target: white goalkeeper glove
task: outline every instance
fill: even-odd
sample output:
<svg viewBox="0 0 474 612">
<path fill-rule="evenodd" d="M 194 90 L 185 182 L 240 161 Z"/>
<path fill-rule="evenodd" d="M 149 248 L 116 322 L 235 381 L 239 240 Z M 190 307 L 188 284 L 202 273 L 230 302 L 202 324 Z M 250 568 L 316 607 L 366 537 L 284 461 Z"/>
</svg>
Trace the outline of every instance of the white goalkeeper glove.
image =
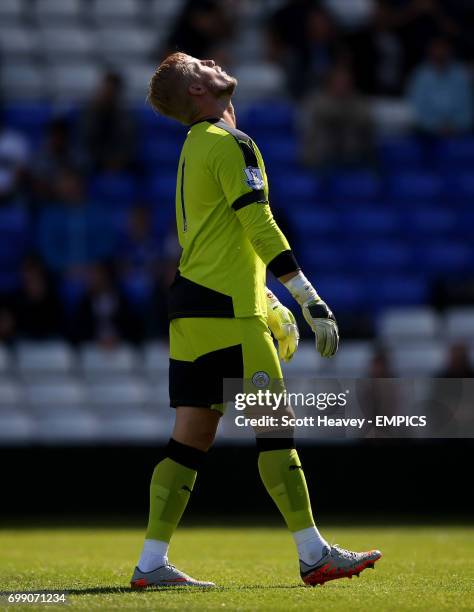
<svg viewBox="0 0 474 612">
<path fill-rule="evenodd" d="M 282 304 L 270 290 L 266 287 L 267 309 L 267 323 L 274 337 L 278 342 L 279 358 L 286 362 L 290 361 L 297 349 L 299 340 L 299 331 L 294 317 L 292 312 Z"/>
<path fill-rule="evenodd" d="M 325 302 L 320 297 L 301 271 L 288 281 L 284 283 L 285 286 L 300 305 L 305 319 L 315 334 L 316 338 L 316 346 L 318 351 L 322 357 L 332 357 L 337 352 L 339 341 L 339 333 L 336 320 L 332 312 Z"/>
</svg>

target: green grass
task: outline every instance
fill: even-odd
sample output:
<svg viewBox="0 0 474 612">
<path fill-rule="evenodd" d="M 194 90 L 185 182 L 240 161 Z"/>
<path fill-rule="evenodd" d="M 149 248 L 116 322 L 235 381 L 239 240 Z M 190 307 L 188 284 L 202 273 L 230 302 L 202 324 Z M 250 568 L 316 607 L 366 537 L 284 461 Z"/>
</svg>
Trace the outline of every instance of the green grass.
<svg viewBox="0 0 474 612">
<path fill-rule="evenodd" d="M 220 587 L 211 591 L 177 590 L 134 592 L 128 590 L 127 585 L 141 546 L 143 534 L 141 530 L 80 528 L 74 529 L 6 529 L 0 532 L 0 590 L 30 590 L 47 589 L 68 590 L 71 594 L 68 609 L 93 610 L 193 610 L 201 612 L 209 610 L 250 611 L 298 610 L 345 611 L 359 610 L 376 612 L 414 610 L 426 612 L 474 610 L 474 527 L 445 526 L 435 527 L 347 528 L 337 526 L 323 529 L 328 540 L 353 549 L 380 548 L 384 554 L 375 571 L 365 570 L 359 579 L 332 581 L 322 587 L 310 588 L 303 586 L 299 579 L 295 554 L 291 539 L 284 529 L 248 528 L 182 528 L 175 536 L 171 552 L 172 562 L 195 577 L 214 580 Z M 51 607 L 14 605 L 9 610 L 43 610 Z"/>
</svg>

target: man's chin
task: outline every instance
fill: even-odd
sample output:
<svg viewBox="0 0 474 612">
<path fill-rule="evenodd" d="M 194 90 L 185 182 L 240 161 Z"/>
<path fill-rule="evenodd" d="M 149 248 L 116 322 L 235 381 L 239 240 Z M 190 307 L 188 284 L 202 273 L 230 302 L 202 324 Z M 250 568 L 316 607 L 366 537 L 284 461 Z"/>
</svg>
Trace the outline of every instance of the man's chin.
<svg viewBox="0 0 474 612">
<path fill-rule="evenodd" d="M 216 94 L 218 98 L 227 97 L 231 97 L 233 94 L 237 86 L 238 82 L 234 77 L 230 77 L 229 80 L 228 85 L 224 86 L 217 91 L 216 90 Z"/>
</svg>

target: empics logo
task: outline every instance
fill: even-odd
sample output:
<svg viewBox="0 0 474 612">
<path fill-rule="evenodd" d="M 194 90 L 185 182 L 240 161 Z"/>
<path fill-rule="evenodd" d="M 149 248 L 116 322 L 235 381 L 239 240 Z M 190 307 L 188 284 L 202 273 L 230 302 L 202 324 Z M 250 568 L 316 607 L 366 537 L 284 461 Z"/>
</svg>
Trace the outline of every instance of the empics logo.
<svg viewBox="0 0 474 612">
<path fill-rule="evenodd" d="M 254 167 L 248 166 L 244 170 L 246 177 L 246 184 L 254 190 L 260 190 L 264 188 L 264 181 L 260 170 L 258 167 Z"/>
</svg>

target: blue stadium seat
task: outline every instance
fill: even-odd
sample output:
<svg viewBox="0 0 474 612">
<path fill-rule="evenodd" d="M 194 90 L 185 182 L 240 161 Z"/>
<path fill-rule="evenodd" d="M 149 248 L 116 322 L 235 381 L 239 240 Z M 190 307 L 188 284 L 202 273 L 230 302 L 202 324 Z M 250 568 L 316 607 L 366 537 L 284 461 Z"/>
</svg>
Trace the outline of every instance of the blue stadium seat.
<svg viewBox="0 0 474 612">
<path fill-rule="evenodd" d="M 294 105 L 282 101 L 278 102 L 272 101 L 270 111 L 268 102 L 254 104 L 241 114 L 239 112 L 239 128 L 242 123 L 242 130 L 248 129 L 249 134 L 252 138 L 257 139 L 256 133 L 263 129 L 267 131 L 274 130 L 288 133 L 292 131 L 294 122 Z"/>
<path fill-rule="evenodd" d="M 469 204 L 471 205 L 474 200 L 474 173 L 472 172 L 462 172 L 451 175 L 448 179 L 446 186 L 446 198 L 450 201 L 454 201 Z"/>
<path fill-rule="evenodd" d="M 321 189 L 320 182 L 316 176 L 310 171 L 291 172 L 291 171 L 286 174 L 282 173 L 272 178 L 272 182 L 270 188 L 270 197 L 275 200 L 283 206 L 291 206 L 303 202 L 309 202 L 316 201 Z"/>
<path fill-rule="evenodd" d="M 132 305 L 139 307 L 145 307 L 149 302 L 153 293 L 153 279 L 149 276 L 139 275 L 135 273 L 133 275 L 129 275 L 121 280 L 121 287 L 124 293 Z"/>
<path fill-rule="evenodd" d="M 347 252 L 338 245 L 337 242 L 317 239 L 310 246 L 302 243 L 297 250 L 297 254 L 299 263 L 304 266 L 304 269 L 309 269 L 314 271 L 315 277 L 319 279 L 321 272 L 327 273 L 345 270 L 348 266 Z"/>
<path fill-rule="evenodd" d="M 366 206 L 364 207 L 357 207 L 353 210 L 346 211 L 340 215 L 339 222 L 341 231 L 345 233 L 348 238 L 355 238 L 359 236 L 369 237 L 370 236 L 376 237 L 384 235 L 395 234 L 401 231 L 402 228 L 398 214 L 394 211 L 382 206 Z"/>
<path fill-rule="evenodd" d="M 348 266 L 352 266 L 356 269 L 363 270 L 370 274 L 370 272 L 392 273 L 401 272 L 410 268 L 413 263 L 412 249 L 408 243 L 397 240 L 376 240 L 356 242 L 346 244 L 346 249 L 348 253 Z"/>
<path fill-rule="evenodd" d="M 385 275 L 378 274 L 364 279 L 364 295 L 366 300 L 376 309 L 397 306 L 401 306 L 425 303 L 428 297 L 429 288 L 427 279 L 423 275 L 401 274 L 395 274 Z"/>
<path fill-rule="evenodd" d="M 456 211 L 456 235 L 461 239 L 472 242 L 472 238 L 474 225 L 474 208 L 472 204 L 465 208 L 458 208 Z"/>
<path fill-rule="evenodd" d="M 26 210 L 19 206 L 9 206 L 0 209 L 0 292 L 4 291 L 7 292 L 13 290 L 18 287 L 21 261 L 27 250 L 29 238 L 29 222 Z"/>
<path fill-rule="evenodd" d="M 380 195 L 381 182 L 379 177 L 371 171 L 365 171 L 361 170 L 335 174 L 329 181 L 329 195 L 332 200 L 338 202 L 367 202 L 375 200 Z"/>
<path fill-rule="evenodd" d="M 328 300 L 337 317 L 337 312 L 345 312 L 352 311 L 363 308 L 366 301 L 365 289 L 360 279 L 354 276 L 336 275 L 324 276 L 321 269 L 319 270 L 317 284 L 318 290 L 322 296 L 328 296 Z M 319 269 L 315 267 L 316 272 Z"/>
<path fill-rule="evenodd" d="M 389 189 L 389 193 L 392 201 L 397 203 L 408 204 L 415 204 L 420 201 L 437 201 L 442 193 L 443 184 L 443 180 L 437 173 L 425 172 L 405 171 L 407 172 L 393 173 L 390 180 Z"/>
<path fill-rule="evenodd" d="M 112 206 L 119 205 L 132 205 L 137 197 L 137 187 L 135 178 L 131 175 L 126 173 L 115 173 L 113 174 L 105 173 L 96 176 L 92 179 L 89 185 L 89 197 L 93 200 L 99 203 Z"/>
<path fill-rule="evenodd" d="M 297 143 L 294 138 L 281 136 L 261 138 L 256 142 L 262 154 L 266 168 L 270 171 L 275 170 L 277 165 L 285 167 L 292 166 L 297 163 L 298 152 L 297 149 Z"/>
<path fill-rule="evenodd" d="M 170 228 L 175 227 L 175 205 L 174 198 L 172 202 L 168 197 L 168 201 L 158 200 L 154 202 L 152 218 L 153 229 L 157 242 L 161 243 L 166 240 L 166 236 Z"/>
<path fill-rule="evenodd" d="M 436 161 L 440 170 L 444 171 L 464 169 L 466 171 L 473 168 L 474 164 L 474 138 L 470 137 L 462 137 L 464 138 L 454 139 L 442 140 L 437 148 L 436 155 Z"/>
<path fill-rule="evenodd" d="M 438 205 L 428 207 L 424 204 L 422 207 L 407 211 L 404 216 L 404 232 L 412 235 L 415 240 L 421 237 L 427 236 L 444 235 L 449 234 L 456 231 L 457 213 L 452 209 L 443 208 Z"/>
<path fill-rule="evenodd" d="M 141 133 L 141 136 L 146 137 L 150 132 L 150 130 L 154 130 L 160 135 L 164 136 L 169 135 L 176 137 L 180 136 L 183 142 L 185 138 L 188 128 L 171 119 L 165 117 L 157 113 L 148 105 L 141 105 L 135 109 L 135 115 L 138 127 Z"/>
<path fill-rule="evenodd" d="M 169 173 L 158 176 L 154 176 L 149 179 L 146 186 L 146 193 L 147 199 L 151 202 L 153 206 L 165 206 L 174 205 L 176 192 L 176 173 Z"/>
<path fill-rule="evenodd" d="M 128 227 L 130 215 L 130 211 L 128 207 L 118 207 L 110 211 L 110 225 L 116 236 L 120 237 L 124 235 Z"/>
<path fill-rule="evenodd" d="M 326 236 L 333 233 L 338 230 L 338 215 L 334 211 L 328 210 L 320 210 L 317 206 L 309 208 L 303 208 L 290 206 L 287 211 L 291 216 L 292 223 L 299 234 L 303 238 Z"/>
<path fill-rule="evenodd" d="M 42 138 L 46 127 L 53 115 L 51 106 L 45 103 L 29 102 L 31 103 L 14 104 L 5 106 L 1 115 L 2 122 L 10 128 L 15 129 L 27 135 L 32 143 L 37 145 Z"/>
<path fill-rule="evenodd" d="M 423 165 L 423 149 L 420 143 L 416 138 L 408 137 L 385 139 L 379 144 L 378 149 L 379 157 L 385 169 L 392 170 L 397 168 L 401 169 L 418 168 Z"/>
<path fill-rule="evenodd" d="M 139 157 L 144 166 L 151 170 L 158 172 L 168 172 L 172 170 L 176 172 L 178 166 L 178 162 L 182 145 L 182 141 L 179 137 L 171 136 L 164 137 L 153 132 L 147 136 L 142 138 L 139 144 Z"/>
<path fill-rule="evenodd" d="M 462 274 L 470 271 L 473 259 L 474 250 L 470 243 L 465 243 L 458 241 L 442 241 L 434 243 L 429 243 L 423 246 L 417 247 L 417 258 L 418 266 L 424 269 L 426 273 L 433 277 L 441 277 L 456 274 Z"/>
<path fill-rule="evenodd" d="M 62 279 L 59 292 L 60 294 L 61 300 L 67 311 L 72 312 L 77 308 L 86 291 L 86 281 L 77 277 L 73 278 L 67 276 Z"/>
</svg>

